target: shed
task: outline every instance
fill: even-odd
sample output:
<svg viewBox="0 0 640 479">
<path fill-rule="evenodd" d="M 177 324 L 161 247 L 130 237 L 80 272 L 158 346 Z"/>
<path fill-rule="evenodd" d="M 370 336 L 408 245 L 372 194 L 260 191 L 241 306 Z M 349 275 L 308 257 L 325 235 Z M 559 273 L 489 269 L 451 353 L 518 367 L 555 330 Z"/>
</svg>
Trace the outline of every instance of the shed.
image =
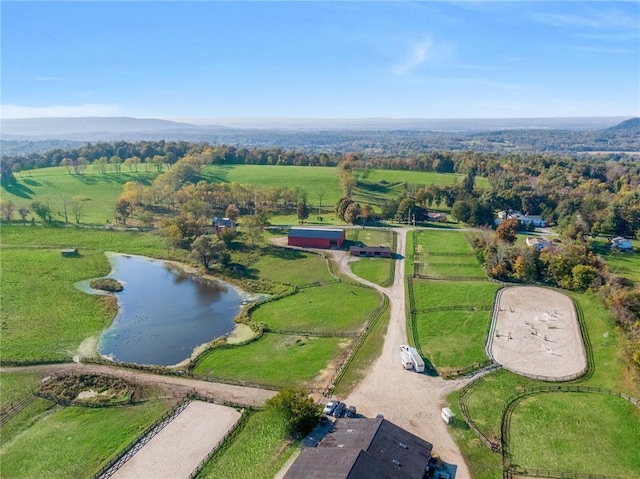
<svg viewBox="0 0 640 479">
<path fill-rule="evenodd" d="M 61 250 L 61 255 L 64 257 L 73 257 L 78 256 L 79 253 L 78 248 L 67 248 Z"/>
<path fill-rule="evenodd" d="M 288 245 L 293 246 L 316 248 L 341 248 L 345 239 L 345 229 L 315 228 L 308 228 L 294 227 L 290 229 L 288 236 Z"/>
<path fill-rule="evenodd" d="M 391 258 L 391 248 L 384 246 L 352 246 L 348 249 L 351 256 L 378 257 Z"/>
<path fill-rule="evenodd" d="M 215 217 L 212 222 L 215 232 L 218 233 L 221 229 L 225 228 L 229 228 L 230 229 L 235 230 L 235 222 L 233 219 L 229 218 L 221 218 Z"/>
</svg>

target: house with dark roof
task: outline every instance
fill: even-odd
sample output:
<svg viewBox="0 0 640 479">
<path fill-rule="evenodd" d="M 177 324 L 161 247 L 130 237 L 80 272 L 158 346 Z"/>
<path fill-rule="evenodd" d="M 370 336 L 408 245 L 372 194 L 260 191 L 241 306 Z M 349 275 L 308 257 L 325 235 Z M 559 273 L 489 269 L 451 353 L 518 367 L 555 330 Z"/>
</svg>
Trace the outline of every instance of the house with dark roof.
<svg viewBox="0 0 640 479">
<path fill-rule="evenodd" d="M 304 448 L 283 479 L 424 479 L 427 475 L 433 445 L 383 418 L 368 419 L 364 418 L 342 418 L 335 421 L 333 428 L 315 447 Z"/>
<path fill-rule="evenodd" d="M 316 248 L 341 248 L 345 239 L 345 229 L 315 228 L 294 227 L 290 229 L 288 236 L 288 245 L 293 246 Z"/>
</svg>

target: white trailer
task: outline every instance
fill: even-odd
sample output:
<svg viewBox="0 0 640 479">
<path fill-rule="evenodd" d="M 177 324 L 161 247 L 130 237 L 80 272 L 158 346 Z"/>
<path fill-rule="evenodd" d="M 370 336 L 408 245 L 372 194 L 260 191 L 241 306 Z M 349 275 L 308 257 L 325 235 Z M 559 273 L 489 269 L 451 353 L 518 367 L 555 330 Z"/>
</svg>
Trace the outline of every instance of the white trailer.
<svg viewBox="0 0 640 479">
<path fill-rule="evenodd" d="M 405 370 L 406 369 L 412 369 L 414 368 L 414 364 L 410 353 L 405 351 L 401 351 L 401 363 Z"/>
<path fill-rule="evenodd" d="M 421 356 L 415 347 L 411 347 L 410 349 L 409 347 L 409 352 L 413 361 L 415 370 L 420 373 L 424 372 L 425 366 L 425 364 Z"/>
</svg>

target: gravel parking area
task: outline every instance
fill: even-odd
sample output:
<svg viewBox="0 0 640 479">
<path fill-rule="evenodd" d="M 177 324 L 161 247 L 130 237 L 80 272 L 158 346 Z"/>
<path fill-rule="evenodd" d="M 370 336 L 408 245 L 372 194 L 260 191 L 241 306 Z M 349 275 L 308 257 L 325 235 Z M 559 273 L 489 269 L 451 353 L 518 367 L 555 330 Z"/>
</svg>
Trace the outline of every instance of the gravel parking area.
<svg viewBox="0 0 640 479">
<path fill-rule="evenodd" d="M 550 380 L 560 380 L 572 375 L 578 375 L 586 369 L 586 355 L 573 302 L 569 297 L 557 291 L 541 287 L 517 286 L 504 289 L 499 292 L 494 312 L 487 350 L 496 362 L 515 372 L 530 375 L 545 376 Z"/>
</svg>

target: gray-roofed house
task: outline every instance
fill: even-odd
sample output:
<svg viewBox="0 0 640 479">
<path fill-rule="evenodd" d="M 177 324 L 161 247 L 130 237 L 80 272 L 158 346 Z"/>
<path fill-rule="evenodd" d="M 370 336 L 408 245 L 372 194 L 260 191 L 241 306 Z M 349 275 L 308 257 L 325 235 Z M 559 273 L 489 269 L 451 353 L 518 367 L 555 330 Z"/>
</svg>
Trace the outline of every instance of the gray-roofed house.
<svg viewBox="0 0 640 479">
<path fill-rule="evenodd" d="M 294 227 L 290 229 L 288 236 L 288 245 L 293 246 L 315 248 L 341 248 L 345 238 L 345 230 L 332 228 L 308 228 Z"/>
<path fill-rule="evenodd" d="M 383 418 L 368 419 L 364 418 L 341 418 L 336 421 L 332 430 L 320 442 L 317 447 L 304 448 L 301 453 L 285 475 L 283 479 L 368 479 L 372 478 L 387 479 L 422 479 L 426 477 L 432 450 L 431 444 Z"/>
</svg>

